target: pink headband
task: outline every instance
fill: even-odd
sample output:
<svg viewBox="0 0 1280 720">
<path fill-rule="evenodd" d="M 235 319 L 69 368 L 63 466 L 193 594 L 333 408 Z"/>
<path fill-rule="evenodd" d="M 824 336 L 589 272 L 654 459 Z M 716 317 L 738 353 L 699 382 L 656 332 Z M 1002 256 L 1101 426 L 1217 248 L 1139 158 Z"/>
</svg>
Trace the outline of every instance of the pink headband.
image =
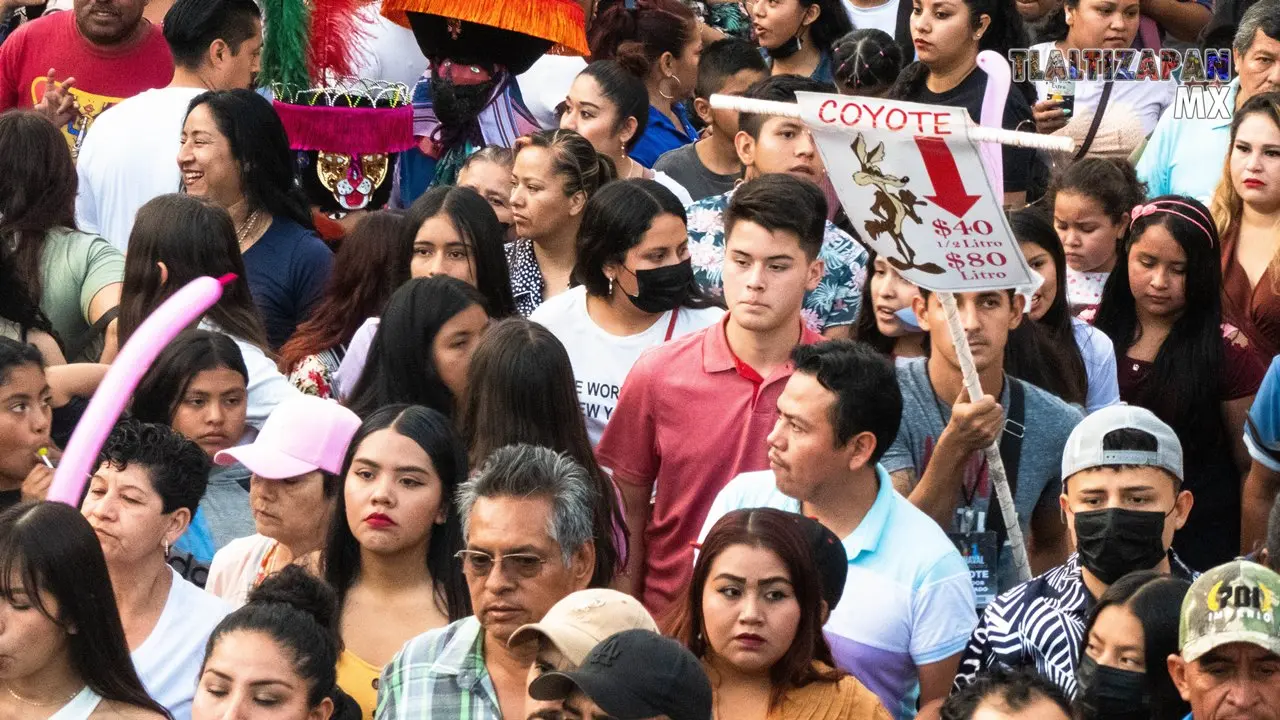
<svg viewBox="0 0 1280 720">
<path fill-rule="evenodd" d="M 1200 211 L 1193 206 L 1179 201 L 1166 199 L 1154 201 L 1145 205 L 1141 204 L 1134 207 L 1130 213 L 1131 221 L 1135 221 L 1142 217 L 1148 216 L 1158 212 L 1162 212 L 1175 215 L 1192 223 L 1202 230 L 1209 242 L 1210 247 L 1214 247 L 1213 235 L 1206 224 L 1202 221 L 1162 205 L 1177 205 L 1188 209 L 1199 215 Z"/>
</svg>

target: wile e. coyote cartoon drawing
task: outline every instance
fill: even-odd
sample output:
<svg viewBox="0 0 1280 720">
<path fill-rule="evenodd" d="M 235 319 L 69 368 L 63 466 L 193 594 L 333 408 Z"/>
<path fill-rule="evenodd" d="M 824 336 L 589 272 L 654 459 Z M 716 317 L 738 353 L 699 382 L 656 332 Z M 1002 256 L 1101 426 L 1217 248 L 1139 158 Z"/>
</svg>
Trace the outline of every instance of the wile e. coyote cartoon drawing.
<svg viewBox="0 0 1280 720">
<path fill-rule="evenodd" d="M 862 169 L 853 175 L 854 182 L 860 186 L 876 186 L 875 200 L 869 211 L 877 218 L 864 221 L 864 228 L 871 237 L 878 238 L 886 234 L 893 239 L 899 254 L 905 258 L 905 262 L 891 256 L 885 259 L 895 268 L 900 271 L 912 269 L 931 274 L 944 274 L 944 269 L 932 262 L 921 264 L 915 262 L 915 252 L 904 236 L 903 230 L 904 220 L 908 217 L 918 225 L 924 224 L 914 207 L 927 204 L 906 187 L 909 180 L 905 175 L 901 178 L 885 174 L 879 166 L 884 157 L 884 142 L 880 143 L 868 154 L 864 137 L 860 132 L 851 145 Z"/>
</svg>

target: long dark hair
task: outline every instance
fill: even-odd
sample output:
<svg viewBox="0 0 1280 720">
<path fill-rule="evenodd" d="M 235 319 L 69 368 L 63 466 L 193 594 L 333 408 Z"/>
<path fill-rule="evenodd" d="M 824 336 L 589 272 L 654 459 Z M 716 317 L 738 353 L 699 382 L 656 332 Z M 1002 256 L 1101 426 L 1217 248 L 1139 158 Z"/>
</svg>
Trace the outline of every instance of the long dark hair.
<svg viewBox="0 0 1280 720">
<path fill-rule="evenodd" d="M 651 179 L 629 179 L 609 183 L 588 201 L 584 209 L 577 242 L 577 258 L 572 274 L 572 283 L 584 285 L 588 294 L 607 298 L 610 293 L 610 283 L 603 271 L 605 265 L 611 263 L 622 265 L 629 250 L 638 245 L 657 217 L 665 214 L 674 216 L 684 224 L 687 220 L 683 206 L 669 189 Z M 718 306 L 691 277 L 688 297 L 682 307 L 703 308 Z"/>
<path fill-rule="evenodd" d="M 468 469 L 466 453 L 448 418 L 433 409 L 414 405 L 397 404 L 385 406 L 370 414 L 352 438 L 343 463 L 342 476 L 344 483 L 361 443 L 371 434 L 389 428 L 418 444 L 428 456 L 442 484 L 441 502 L 447 504 L 446 522 L 432 525 L 425 565 L 451 622 L 471 614 L 470 597 L 461 566 L 453 556 L 464 547 L 461 521 L 453 505 L 455 489 L 466 480 Z M 336 505 L 325 546 L 323 560 L 325 580 L 337 591 L 340 608 L 345 601 L 346 595 L 358 578 L 361 570 L 360 547 L 347 521 L 344 492 L 338 492 Z"/>
<path fill-rule="evenodd" d="M 182 194 L 161 195 L 146 203 L 137 213 L 126 258 L 119 322 L 119 341 L 122 346 L 147 316 L 174 293 L 198 277 L 235 274 L 237 279 L 224 288 L 220 300 L 204 314 L 222 332 L 266 350 L 268 346 L 265 331 L 248 286 L 245 267 L 239 249 L 234 226 L 227 212 L 206 200 Z M 167 272 L 164 279 L 157 263 L 163 263 Z"/>
<path fill-rule="evenodd" d="M 475 305 L 485 307 L 485 299 L 476 289 L 464 282 L 448 276 L 411 279 L 391 296 L 375 334 L 365 367 L 348 401 L 348 407 L 364 419 L 382 406 L 398 402 L 410 402 L 427 406 L 451 417 L 455 408 L 455 398 L 441 378 L 434 361 L 433 342 L 443 325 L 459 313 Z"/>
<path fill-rule="evenodd" d="M 1049 253 L 1054 263 L 1057 290 L 1053 301 L 1043 317 L 1036 324 L 1037 333 L 1042 342 L 1041 353 L 1058 362 L 1050 364 L 1058 371 L 1065 393 L 1058 395 L 1069 402 L 1083 402 L 1088 393 L 1088 376 L 1083 357 L 1075 340 L 1072 318 L 1067 302 L 1066 265 L 1065 252 L 1061 242 L 1049 219 L 1038 209 L 1029 207 L 1009 214 L 1010 225 L 1018 242 L 1034 244 Z"/>
<path fill-rule="evenodd" d="M 977 54 L 987 50 L 995 51 L 1003 56 L 1009 48 L 1028 48 L 1027 32 L 1012 0 L 963 0 L 970 13 L 970 25 L 975 30 L 979 27 L 981 15 L 989 15 L 990 21 L 987 28 L 978 42 Z M 915 101 L 919 99 L 929 75 L 929 67 L 922 62 L 916 61 L 905 66 L 889 94 L 889 98 Z M 1029 103 L 1035 101 L 1036 91 L 1030 82 L 1014 83 L 1014 88 L 1021 92 Z M 983 72 L 978 67 L 972 72 Z"/>
<path fill-rule="evenodd" d="M 1126 575 L 1111 585 L 1103 594 L 1090 612 L 1084 631 L 1084 637 L 1086 644 L 1098 617 L 1105 608 L 1116 606 L 1127 608 L 1142 626 L 1146 668 L 1144 672 L 1151 701 L 1151 720 L 1180 720 L 1192 711 L 1189 704 L 1183 700 L 1173 683 L 1165 659 L 1179 650 L 1179 622 L 1181 606 L 1190 585 L 1189 581 L 1154 571 L 1138 571 Z"/>
<path fill-rule="evenodd" d="M 1009 331 L 1004 354 L 1004 369 L 1007 374 L 1027 382 L 1049 392 L 1068 403 L 1084 406 L 1087 396 L 1087 376 L 1075 374 L 1067 368 L 1066 354 L 1073 348 L 1079 353 L 1073 339 L 1068 338 L 1071 348 L 1062 345 L 1039 323 L 1031 322 L 1024 318 L 1023 322 Z"/>
<path fill-rule="evenodd" d="M 201 673 L 220 640 L 228 634 L 240 631 L 265 634 L 284 650 L 295 672 L 307 683 L 307 707 L 315 708 L 327 697 L 333 700 L 335 707 L 331 720 L 353 720 L 360 717 L 358 705 L 337 687 L 336 665 L 342 646 L 337 598 L 333 590 L 324 582 L 297 565 L 290 565 L 265 579 L 249 593 L 246 604 L 225 617 L 215 628 L 207 643 Z"/>
<path fill-rule="evenodd" d="M 32 300 L 38 303 L 42 292 L 42 260 L 46 233 L 56 227 L 75 228 L 75 203 L 78 181 L 74 164 L 64 136 L 48 119 L 32 111 L 11 110 L 0 115 L 0 253 L 11 256 L 16 273 Z"/>
<path fill-rule="evenodd" d="M 240 166 L 241 186 L 250 207 L 263 210 L 273 216 L 286 218 L 310 230 L 315 228 L 307 199 L 296 181 L 294 170 L 294 157 L 285 128 L 270 102 L 256 92 L 246 89 L 205 92 L 195 97 L 188 106 L 187 114 L 202 105 L 207 106 L 220 132 L 227 138 L 233 160 Z"/>
<path fill-rule="evenodd" d="M 845 6 L 841 0 L 799 0 L 799 4 L 806 9 L 811 6 L 818 5 L 820 9 L 820 15 L 809 27 L 810 42 L 824 54 L 829 54 L 838 40 L 855 29 Z"/>
<path fill-rule="evenodd" d="M 816 682 L 836 682 L 847 674 L 836 669 L 832 654 L 822 632 L 823 604 L 822 580 L 809 544 L 803 532 L 790 513 L 774 509 L 760 508 L 734 510 L 716 522 L 703 542 L 695 563 L 691 580 L 674 604 L 666 633 L 685 644 L 699 659 L 705 659 L 713 651 L 706 638 L 706 623 L 703 611 L 703 595 L 714 561 L 729 547 L 740 545 L 766 549 L 776 554 L 787 568 L 800 610 L 800 622 L 788 650 L 770 669 L 771 689 L 770 708 L 777 706 L 787 691 Z M 814 660 L 825 664 L 830 669 L 821 672 L 813 666 Z"/>
<path fill-rule="evenodd" d="M 504 247 L 505 231 L 489 203 L 471 188 L 457 186 L 438 186 L 429 190 L 415 201 L 407 212 L 405 221 L 401 227 L 401 245 L 405 250 L 404 261 L 406 265 L 410 262 L 413 245 L 418 232 L 426 221 L 444 214 L 467 245 L 475 272 L 476 287 L 487 299 L 487 309 L 491 317 L 498 319 L 517 314 L 510 284 L 510 276 Z"/>
<path fill-rule="evenodd" d="M 403 217 L 394 211 L 383 210 L 371 213 L 360 220 L 342 245 L 334 261 L 334 268 L 324 294 L 309 317 L 279 350 L 279 370 L 288 374 L 296 364 L 308 356 L 348 343 L 359 328 L 368 318 L 379 316 L 393 292 L 408 279 L 409 247 L 405 245 Z"/>
<path fill-rule="evenodd" d="M 513 317 L 494 324 L 476 348 L 468 373 L 468 390 L 460 427 L 468 441 L 472 464 L 478 467 L 498 448 L 521 443 L 543 446 L 568 455 L 585 468 L 596 484 L 597 506 L 595 516 L 596 565 L 590 586 L 607 587 L 612 581 L 627 549 L 614 546 L 614 529 L 626 527 L 614 485 L 596 461 L 578 399 L 571 362 L 563 345 L 548 329 L 525 318 Z"/>
<path fill-rule="evenodd" d="M 161 351 L 155 363 L 142 378 L 133 395 L 131 412 L 140 422 L 170 425 L 182 399 L 195 376 L 204 371 L 226 368 L 239 374 L 248 386 L 248 372 L 241 352 L 233 340 L 225 334 L 196 329 L 185 331 Z"/>
<path fill-rule="evenodd" d="M 106 700 L 141 708 L 169 718 L 170 714 L 149 696 L 133 667 L 105 559 L 95 533 L 80 512 L 67 504 L 52 502 L 24 502 L 0 513 L 0 596 L 11 603 L 20 592 L 34 608 L 68 634 L 68 659 L 80 679 L 93 691 Z M 42 603 L 41 590 L 56 600 L 57 615 Z"/>
<path fill-rule="evenodd" d="M 1219 405 L 1224 363 L 1221 306 L 1220 242 L 1209 211 L 1197 200 L 1186 196 L 1164 195 L 1149 202 L 1197 219 L 1203 227 L 1170 212 L 1157 212 L 1136 219 L 1130 227 L 1126 247 L 1106 283 L 1094 324 L 1111 338 L 1121 360 L 1142 334 L 1129 279 L 1127 256 L 1136 241 L 1151 227 L 1161 226 L 1174 238 L 1186 255 L 1185 294 L 1183 309 L 1156 355 L 1148 380 L 1128 402 L 1149 409 L 1175 430 L 1189 456 L 1205 457 L 1219 451 L 1228 440 Z"/>
<path fill-rule="evenodd" d="M 32 292 L 23 279 L 18 276 L 13 262 L 15 258 L 0 251 L 0 317 L 18 325 L 21 330 L 39 330 L 51 335 L 62 345 L 50 321 L 38 304 L 38 297 Z"/>
</svg>

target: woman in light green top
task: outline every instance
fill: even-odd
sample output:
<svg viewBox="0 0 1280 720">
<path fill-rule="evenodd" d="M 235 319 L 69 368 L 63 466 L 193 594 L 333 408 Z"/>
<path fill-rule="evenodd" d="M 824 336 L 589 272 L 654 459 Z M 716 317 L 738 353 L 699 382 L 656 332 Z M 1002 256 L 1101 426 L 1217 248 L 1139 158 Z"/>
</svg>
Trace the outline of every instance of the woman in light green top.
<svg viewBox="0 0 1280 720">
<path fill-rule="evenodd" d="M 120 300 L 124 267 L 124 255 L 102 238 L 75 230 L 74 213 L 77 177 L 68 147 L 60 132 L 44 118 L 32 112 L 11 111 L 0 115 L 0 251 L 10 258 L 15 270 L 49 319 L 70 361 L 110 361 L 116 352 L 114 315 Z"/>
</svg>

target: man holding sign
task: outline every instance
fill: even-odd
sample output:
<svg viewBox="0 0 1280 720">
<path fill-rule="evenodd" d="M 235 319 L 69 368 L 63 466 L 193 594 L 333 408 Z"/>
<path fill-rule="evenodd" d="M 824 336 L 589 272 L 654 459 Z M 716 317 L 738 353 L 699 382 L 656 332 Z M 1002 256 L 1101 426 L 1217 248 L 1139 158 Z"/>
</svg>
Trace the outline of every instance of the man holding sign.
<svg viewBox="0 0 1280 720">
<path fill-rule="evenodd" d="M 1028 549 L 1034 573 L 1057 565 L 1067 556 L 1066 535 L 1056 504 L 1060 492 L 1059 463 L 1068 435 L 1082 417 L 1081 412 L 1046 391 L 1004 374 L 1004 353 L 1009 333 L 1023 318 L 1023 298 L 1009 289 L 956 294 L 959 315 L 986 395 L 973 402 L 965 389 L 960 366 L 938 295 L 923 288 L 913 304 L 919 326 L 930 334 L 930 355 L 897 368 L 904 403 L 902 421 L 896 439 L 881 461 L 897 489 L 970 549 L 976 543 L 982 552 L 987 578 L 974 577 L 980 604 L 985 605 L 997 593 L 1018 584 L 1009 550 L 1003 547 L 1004 527 L 993 518 L 993 494 L 983 449 L 998 441 L 1019 519 L 1029 538 Z M 1001 547 L 999 563 L 992 563 L 994 548 Z"/>
</svg>

